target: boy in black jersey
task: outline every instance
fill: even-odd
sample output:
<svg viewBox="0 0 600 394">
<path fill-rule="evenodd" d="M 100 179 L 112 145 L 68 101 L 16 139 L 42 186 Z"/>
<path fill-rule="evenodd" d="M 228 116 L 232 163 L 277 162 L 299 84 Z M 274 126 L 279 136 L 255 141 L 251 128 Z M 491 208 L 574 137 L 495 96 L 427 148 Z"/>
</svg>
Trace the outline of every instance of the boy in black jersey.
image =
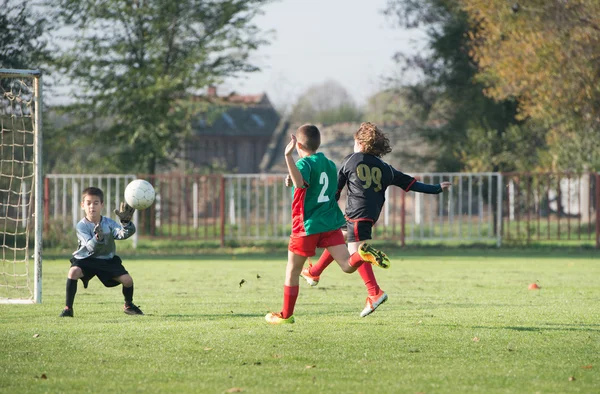
<svg viewBox="0 0 600 394">
<path fill-rule="evenodd" d="M 398 186 L 407 192 L 412 191 L 430 194 L 439 194 L 451 186 L 450 182 L 433 185 L 421 183 L 411 176 L 398 171 L 379 158 L 391 151 L 388 138 L 373 124 L 369 122 L 363 122 L 355 135 L 354 153 L 345 158 L 338 172 L 338 190 L 335 198 L 339 200 L 340 194 L 344 187 L 348 186 L 346 209 L 345 213 L 347 224 L 346 236 L 350 253 L 356 252 L 363 242 L 372 239 L 372 228 L 378 219 L 385 201 L 385 191 L 390 185 Z M 374 312 L 377 307 L 387 300 L 388 296 L 378 285 L 370 264 L 364 264 L 357 270 L 362 278 L 368 291 L 368 295 L 365 307 L 359 316 L 364 317 Z M 326 249 L 316 264 L 304 268 L 301 275 L 312 286 L 317 285 L 322 271 L 334 260 Z"/>
</svg>

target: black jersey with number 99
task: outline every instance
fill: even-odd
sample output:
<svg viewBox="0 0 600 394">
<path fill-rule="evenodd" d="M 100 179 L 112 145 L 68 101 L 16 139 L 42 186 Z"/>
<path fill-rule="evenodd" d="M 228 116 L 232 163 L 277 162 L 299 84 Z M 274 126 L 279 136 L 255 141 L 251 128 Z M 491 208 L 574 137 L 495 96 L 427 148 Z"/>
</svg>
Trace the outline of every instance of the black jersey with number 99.
<svg viewBox="0 0 600 394">
<path fill-rule="evenodd" d="M 385 200 L 385 192 L 388 186 L 394 185 L 408 191 L 415 182 L 414 178 L 395 169 L 376 156 L 359 152 L 346 156 L 338 172 L 338 191 L 336 196 L 338 200 L 343 187 L 348 186 L 345 216 L 350 219 L 370 219 L 377 222 Z"/>
</svg>

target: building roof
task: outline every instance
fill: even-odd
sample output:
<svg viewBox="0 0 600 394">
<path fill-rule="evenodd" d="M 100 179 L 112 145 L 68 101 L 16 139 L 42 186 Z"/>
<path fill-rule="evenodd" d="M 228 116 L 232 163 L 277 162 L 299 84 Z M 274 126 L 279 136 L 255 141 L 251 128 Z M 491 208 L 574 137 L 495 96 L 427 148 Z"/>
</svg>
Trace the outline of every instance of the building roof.
<svg viewBox="0 0 600 394">
<path fill-rule="evenodd" d="M 277 126 L 280 117 L 265 93 L 254 95 L 240 95 L 233 93 L 219 98 L 213 90 L 214 94 L 203 96 L 196 96 L 194 100 L 208 102 L 208 109 L 198 114 L 192 125 L 195 135 L 223 135 L 248 136 L 271 135 Z"/>
</svg>

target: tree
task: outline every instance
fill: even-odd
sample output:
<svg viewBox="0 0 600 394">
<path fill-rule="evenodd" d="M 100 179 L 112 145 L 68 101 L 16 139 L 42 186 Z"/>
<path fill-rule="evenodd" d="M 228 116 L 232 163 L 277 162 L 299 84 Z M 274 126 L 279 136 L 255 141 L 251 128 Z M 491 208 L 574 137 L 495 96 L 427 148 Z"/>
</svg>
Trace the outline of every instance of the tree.
<svg viewBox="0 0 600 394">
<path fill-rule="evenodd" d="M 342 122 L 351 122 L 360 120 L 363 115 L 348 92 L 341 84 L 333 80 L 328 80 L 320 84 L 311 86 L 300 96 L 291 111 L 290 120 L 297 123 L 319 123 L 330 124 Z"/>
<path fill-rule="evenodd" d="M 48 47 L 48 39 L 46 34 L 50 27 L 48 19 L 33 12 L 28 2 L 18 2 L 10 0 L 2 0 L 0 7 L 0 68 L 25 69 L 44 69 L 51 57 L 51 53 Z"/>
<path fill-rule="evenodd" d="M 199 0 L 136 0 L 130 1 L 52 0 L 59 20 L 70 28 L 69 40 L 72 44 L 62 55 L 61 70 L 68 75 L 76 89 L 73 95 L 77 102 L 66 108 L 77 121 L 71 124 L 71 129 L 93 137 L 93 147 L 97 153 L 103 147 L 113 147 L 110 160 L 123 170 L 156 173 L 157 166 L 170 163 L 191 131 L 191 121 L 198 108 L 199 102 L 189 99 L 192 93 L 228 77 L 258 69 L 249 62 L 249 53 L 267 41 L 252 22 L 266 0 L 227 0 L 211 2 Z"/>
<path fill-rule="evenodd" d="M 9 0 L 2 0 L 0 7 L 0 68 L 15 69 L 37 69 L 42 71 L 43 89 L 47 93 L 50 86 L 48 76 L 54 62 L 49 34 L 56 28 L 39 8 L 34 8 L 30 2 L 20 2 Z M 73 156 L 68 155 L 64 137 L 59 130 L 54 128 L 48 108 L 48 94 L 45 94 L 42 108 L 44 141 L 43 146 L 44 172 L 50 172 L 56 165 L 62 161 L 68 162 Z"/>
<path fill-rule="evenodd" d="M 544 124 L 549 130 L 546 140 L 554 158 L 552 168 L 569 169 L 600 168 L 600 82 L 598 70 L 598 54 L 600 50 L 600 3 L 596 0 L 558 1 L 531 0 L 523 3 L 515 2 L 510 6 L 505 0 L 461 0 L 460 4 L 467 13 L 472 27 L 469 33 L 470 55 L 479 67 L 475 80 L 485 85 L 484 94 L 495 100 L 516 100 L 518 104 L 518 118 Z"/>
<path fill-rule="evenodd" d="M 498 101 L 484 95 L 484 84 L 474 79 L 478 68 L 468 50 L 470 25 L 467 15 L 455 1 L 441 0 L 389 0 L 386 13 L 404 27 L 425 29 L 427 37 L 427 49 L 413 56 L 398 54 L 397 59 L 403 70 L 420 70 L 422 77 L 418 82 L 406 86 L 398 84 L 408 97 L 409 107 L 417 120 L 414 126 L 430 143 L 436 146 L 438 169 L 446 171 L 455 171 L 476 169 L 489 171 L 527 169 L 516 167 L 520 162 L 510 155 L 511 151 L 505 151 L 506 145 L 497 142 L 508 140 L 505 136 L 518 130 L 524 131 L 521 140 L 529 149 L 531 159 L 527 165 L 535 163 L 540 146 L 536 144 L 537 138 L 527 132 L 527 126 L 515 118 L 518 103 L 510 99 Z M 481 151 L 481 145 L 489 148 Z"/>
</svg>

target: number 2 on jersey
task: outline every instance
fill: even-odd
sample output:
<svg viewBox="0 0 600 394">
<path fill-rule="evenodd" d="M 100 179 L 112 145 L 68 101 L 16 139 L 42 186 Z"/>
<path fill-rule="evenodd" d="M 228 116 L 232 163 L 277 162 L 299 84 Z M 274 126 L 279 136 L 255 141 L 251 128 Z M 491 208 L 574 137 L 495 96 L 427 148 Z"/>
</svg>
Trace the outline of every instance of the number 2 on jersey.
<svg viewBox="0 0 600 394">
<path fill-rule="evenodd" d="M 382 190 L 382 186 L 381 182 L 382 174 L 381 169 L 377 167 L 370 167 L 365 164 L 359 164 L 356 171 L 359 179 L 364 182 L 363 186 L 364 190 L 370 188 L 372 184 L 375 184 L 374 191 L 378 192 Z"/>
<path fill-rule="evenodd" d="M 331 199 L 328 198 L 330 197 L 325 194 L 328 188 L 329 180 L 327 174 L 323 171 L 320 175 L 319 184 L 323 185 L 323 186 L 317 200 L 318 203 L 322 203 L 327 202 Z"/>
</svg>

